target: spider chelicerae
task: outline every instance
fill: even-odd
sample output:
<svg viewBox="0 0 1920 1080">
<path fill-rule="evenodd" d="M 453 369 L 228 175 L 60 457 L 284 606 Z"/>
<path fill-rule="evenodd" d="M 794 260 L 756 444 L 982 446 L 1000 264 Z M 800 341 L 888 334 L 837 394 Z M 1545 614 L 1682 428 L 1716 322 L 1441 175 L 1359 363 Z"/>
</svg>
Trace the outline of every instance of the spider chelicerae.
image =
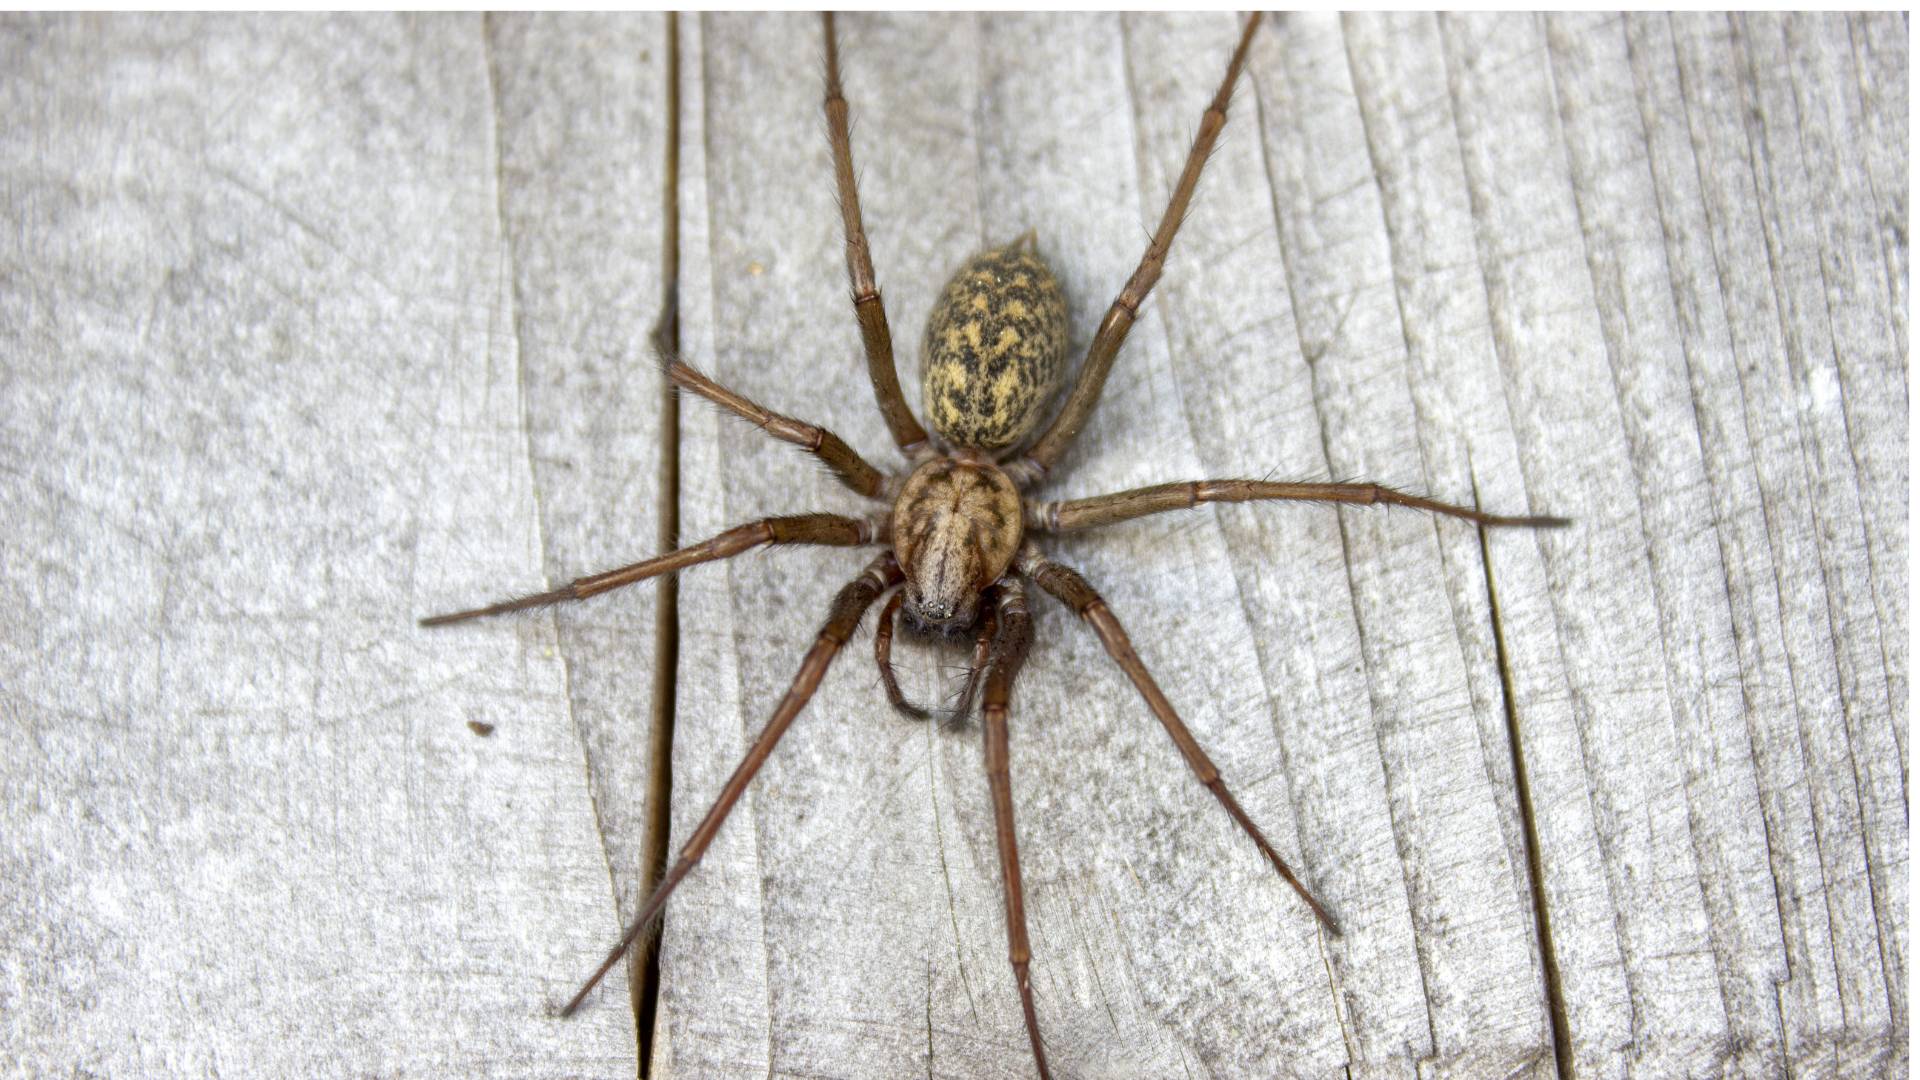
<svg viewBox="0 0 1920 1080">
<path fill-rule="evenodd" d="M 1365 483 L 1297 483 L 1228 479 L 1172 483 L 1081 499 L 1043 502 L 1023 495 L 1044 480 L 1090 417 L 1114 361 L 1156 281 L 1225 119 L 1260 16 L 1249 17 L 1145 254 L 1101 322 L 1063 404 L 1049 411 L 1066 378 L 1066 303 L 1032 233 L 970 257 L 947 283 L 929 319 L 923 343 L 923 401 L 931 436 L 904 399 L 896 371 L 891 336 L 862 225 L 833 18 L 825 15 L 826 110 L 854 308 L 878 406 L 908 468 L 884 473 L 827 429 L 767 410 L 662 351 L 666 376 L 676 385 L 817 456 L 843 484 L 884 508 L 864 517 L 820 513 L 764 518 L 657 557 L 575 580 L 563 588 L 421 620 L 430 627 L 577 600 L 766 545 L 877 546 L 882 550 L 839 594 L 786 695 L 618 943 L 562 1010 L 570 1016 L 645 930 L 694 866 L 869 609 L 884 599 L 875 634 L 875 658 L 889 702 L 903 713 L 925 719 L 931 713 L 907 700 L 893 674 L 889 655 L 897 621 L 915 635 L 972 641 L 972 662 L 952 717 L 964 716 L 978 697 L 1004 889 L 1009 954 L 1036 1067 L 1049 1075 L 1029 978 L 1030 956 L 1011 795 L 1007 725 L 1013 685 L 1032 640 L 1027 582 L 1063 602 L 1089 625 L 1167 731 L 1193 772 L 1325 927 L 1337 936 L 1339 925 L 1242 810 L 1208 756 L 1153 679 L 1102 596 L 1073 570 L 1046 556 L 1031 535 L 1084 530 L 1205 503 L 1284 500 L 1401 505 L 1465 519 L 1481 526 L 1559 526 L 1561 518 L 1498 516 Z"/>
</svg>

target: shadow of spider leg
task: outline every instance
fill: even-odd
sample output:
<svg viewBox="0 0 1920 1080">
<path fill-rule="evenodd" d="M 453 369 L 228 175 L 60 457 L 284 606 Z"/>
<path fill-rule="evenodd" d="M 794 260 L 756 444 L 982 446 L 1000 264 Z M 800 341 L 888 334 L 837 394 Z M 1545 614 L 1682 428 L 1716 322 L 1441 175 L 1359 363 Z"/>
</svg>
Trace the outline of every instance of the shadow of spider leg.
<svg viewBox="0 0 1920 1080">
<path fill-rule="evenodd" d="M 1028 543 L 1016 564 L 1018 571 L 1064 603 L 1092 627 L 1110 656 L 1116 661 L 1170 735 L 1198 779 L 1207 787 L 1289 885 L 1301 896 L 1330 934 L 1337 937 L 1342 933 L 1336 920 L 1303 884 L 1233 797 L 1216 767 L 1169 702 L 1132 647 L 1129 637 L 1102 598 L 1076 571 L 1049 559 Z"/>
<path fill-rule="evenodd" d="M 601 964 L 560 1011 L 562 1017 L 571 1016 L 662 910 L 670 894 L 698 863 L 737 802 L 790 725 L 812 697 L 835 656 L 851 636 L 875 599 L 902 580 L 902 573 L 889 552 L 876 557 L 858 577 L 840 590 L 814 643 L 805 656 L 792 683 L 767 724 L 724 785 L 710 810 L 691 834 L 675 862 Z"/>
</svg>

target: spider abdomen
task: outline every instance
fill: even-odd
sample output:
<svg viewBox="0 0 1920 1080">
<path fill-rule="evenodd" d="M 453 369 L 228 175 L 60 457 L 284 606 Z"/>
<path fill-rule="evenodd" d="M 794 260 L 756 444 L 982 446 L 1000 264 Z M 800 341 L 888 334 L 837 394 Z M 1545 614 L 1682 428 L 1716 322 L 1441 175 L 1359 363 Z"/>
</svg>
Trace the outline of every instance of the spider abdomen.
<svg viewBox="0 0 1920 1080">
<path fill-rule="evenodd" d="M 930 315 L 923 344 L 923 405 L 935 431 L 950 445 L 996 453 L 1013 447 L 1036 428 L 1064 378 L 1067 326 L 1065 301 L 1058 282 L 1028 235 L 1011 243 L 977 253 L 952 276 Z"/>
</svg>

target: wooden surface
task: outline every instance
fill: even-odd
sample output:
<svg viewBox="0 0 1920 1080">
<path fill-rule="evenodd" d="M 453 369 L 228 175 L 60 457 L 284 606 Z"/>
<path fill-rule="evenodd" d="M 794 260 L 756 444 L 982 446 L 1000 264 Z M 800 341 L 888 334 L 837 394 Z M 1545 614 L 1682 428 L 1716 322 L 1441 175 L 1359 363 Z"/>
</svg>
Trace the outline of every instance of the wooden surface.
<svg viewBox="0 0 1920 1080">
<path fill-rule="evenodd" d="M 1904 1075 L 1907 1046 L 1907 30 L 1904 18 L 1290 18 L 1265 27 L 1191 216 L 1089 429 L 1046 492 L 1067 497 L 1202 475 L 1371 478 L 1497 509 L 1570 514 L 1571 530 L 1488 535 L 1411 512 L 1295 506 L 1214 507 L 1046 544 L 1101 589 L 1241 800 L 1347 927 L 1328 939 L 1201 787 L 1090 634 L 1046 598 L 1014 706 L 1012 765 L 1042 1025 L 1059 1076 Z M 661 289 L 668 46 L 661 18 L 12 18 L 0 22 L 0 169 L 10 227 L 0 242 L 0 510 L 5 511 L 0 794 L 0 1056 L 26 1072 L 631 1074 L 637 1041 L 624 971 L 570 1023 L 548 1015 L 614 936 L 644 863 L 656 596 L 646 587 L 563 612 L 428 633 L 411 619 L 646 555 L 658 531 L 659 385 L 642 346 Z M 978 729 L 907 724 L 885 710 L 862 633 L 667 912 L 651 1076 L 1031 1076 L 1010 970 Z M 1235 36 L 1232 17 L 845 18 L 841 43 L 868 226 L 908 386 L 927 305 L 966 253 L 1032 228 L 1067 286 L 1078 348 L 1138 256 Z M 821 118 L 817 21 L 783 15 L 680 20 L 680 287 L 688 358 L 763 403 L 830 426 L 879 463 L 894 461 L 858 361 Z M 670 827 L 684 837 L 768 714 L 859 553 L 787 549 L 683 574 Z M 767 513 L 857 508 L 813 463 L 707 408 L 685 405 L 678 457 L 686 538 Z M 958 656 L 913 647 L 900 660 L 918 694 L 941 694 Z"/>
</svg>

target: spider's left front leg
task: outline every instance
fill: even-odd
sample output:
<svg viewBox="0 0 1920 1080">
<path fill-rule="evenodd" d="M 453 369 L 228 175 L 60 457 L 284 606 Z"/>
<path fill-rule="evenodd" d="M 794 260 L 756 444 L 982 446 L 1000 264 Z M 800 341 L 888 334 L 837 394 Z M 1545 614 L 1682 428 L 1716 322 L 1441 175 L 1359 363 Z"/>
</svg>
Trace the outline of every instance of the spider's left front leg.
<svg viewBox="0 0 1920 1080">
<path fill-rule="evenodd" d="M 1551 516 L 1504 516 L 1406 493 L 1375 483 L 1301 483 L 1224 479 L 1163 484 L 1082 499 L 1026 503 L 1024 514 L 1026 528 L 1039 531 L 1062 532 L 1095 528 L 1149 515 L 1194 507 L 1203 503 L 1277 500 L 1329 502 L 1363 505 L 1399 505 L 1463 519 L 1488 527 L 1556 528 L 1571 524 L 1570 519 Z"/>
<path fill-rule="evenodd" d="M 1181 719 L 1135 652 L 1124 629 L 1098 593 L 1076 571 L 1047 558 L 1030 543 L 1023 548 L 1015 564 L 1017 570 L 1071 608 L 1095 631 L 1109 655 L 1116 661 L 1160 721 L 1200 782 L 1208 788 L 1281 876 L 1297 892 L 1332 935 L 1339 936 L 1341 931 L 1335 919 L 1304 885 L 1230 793 L 1217 768 Z"/>
</svg>

